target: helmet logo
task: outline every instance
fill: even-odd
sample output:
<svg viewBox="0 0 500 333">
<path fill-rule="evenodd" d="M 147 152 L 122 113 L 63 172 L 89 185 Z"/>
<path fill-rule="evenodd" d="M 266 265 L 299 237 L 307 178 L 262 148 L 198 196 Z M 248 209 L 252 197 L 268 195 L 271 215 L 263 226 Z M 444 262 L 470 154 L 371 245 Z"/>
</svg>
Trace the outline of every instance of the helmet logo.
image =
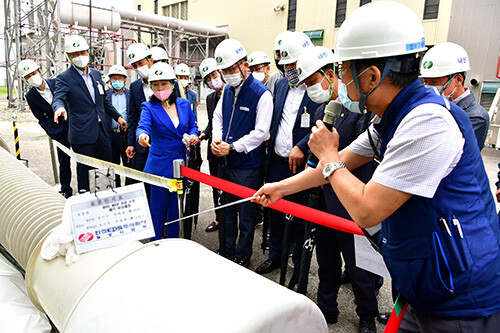
<svg viewBox="0 0 500 333">
<path fill-rule="evenodd" d="M 327 58 L 328 56 L 327 52 L 324 52 L 318 55 L 318 59 L 320 59 Z"/>
<path fill-rule="evenodd" d="M 282 51 L 281 54 L 282 57 L 287 57 L 288 55 L 287 51 Z"/>
<path fill-rule="evenodd" d="M 155 73 L 155 75 L 162 75 L 163 73 L 164 72 L 160 70 L 156 70 Z"/>
<path fill-rule="evenodd" d="M 74 44 L 73 42 L 73 47 L 78 47 L 81 45 L 79 43 L 75 42 Z"/>
<path fill-rule="evenodd" d="M 467 62 L 467 58 L 465 57 L 461 57 L 459 58 L 458 59 L 458 63 L 465 64 Z"/>
<path fill-rule="evenodd" d="M 433 62 L 431 61 L 425 61 L 423 64 L 423 68 L 425 69 L 429 69 L 433 67 Z"/>
<path fill-rule="evenodd" d="M 238 54 L 243 51 L 243 47 L 238 48 L 235 52 L 237 53 L 235 54 Z"/>
<path fill-rule="evenodd" d="M 204 72 L 208 71 L 208 66 L 206 66 L 201 70 Z"/>
<path fill-rule="evenodd" d="M 28 67 L 24 67 L 23 70 L 24 71 L 26 71 L 30 69 L 29 66 Z"/>
<path fill-rule="evenodd" d="M 222 57 L 217 57 L 216 59 L 217 63 L 222 63 L 223 60 Z"/>
<path fill-rule="evenodd" d="M 253 62 L 253 58 L 252 57 L 249 61 L 251 64 Z"/>
<path fill-rule="evenodd" d="M 134 52 L 133 54 L 132 52 L 131 54 L 129 54 L 128 58 L 129 56 L 129 60 L 130 59 L 134 58 L 135 56 Z"/>
<path fill-rule="evenodd" d="M 281 45 L 282 41 L 283 40 L 279 40 L 278 43 L 278 45 Z"/>
<path fill-rule="evenodd" d="M 300 76 L 302 73 L 302 69 L 299 67 L 297 70 L 297 74 Z"/>
</svg>

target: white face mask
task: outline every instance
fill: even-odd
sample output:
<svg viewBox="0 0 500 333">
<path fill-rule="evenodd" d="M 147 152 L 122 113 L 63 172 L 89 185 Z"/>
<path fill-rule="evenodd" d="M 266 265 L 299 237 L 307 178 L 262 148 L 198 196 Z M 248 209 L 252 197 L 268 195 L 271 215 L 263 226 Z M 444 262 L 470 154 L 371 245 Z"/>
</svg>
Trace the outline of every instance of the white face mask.
<svg viewBox="0 0 500 333">
<path fill-rule="evenodd" d="M 257 80 L 261 82 L 263 82 L 266 77 L 266 73 L 262 72 L 252 72 L 252 76 Z"/>
<path fill-rule="evenodd" d="M 188 86 L 189 82 L 189 80 L 184 79 L 180 79 L 179 82 L 182 86 L 184 88 L 186 88 Z"/>
<path fill-rule="evenodd" d="M 76 67 L 80 68 L 84 68 L 88 65 L 89 61 L 89 55 L 85 56 L 81 55 L 83 56 L 76 57 L 72 59 L 72 61 Z"/>
<path fill-rule="evenodd" d="M 143 79 L 148 79 L 149 69 L 148 65 L 144 65 L 135 69 L 138 75 Z"/>
<path fill-rule="evenodd" d="M 29 84 L 33 87 L 40 87 L 43 83 L 43 79 L 40 74 L 39 74 L 31 76 L 28 80 L 27 80 Z"/>
<path fill-rule="evenodd" d="M 223 74 L 224 81 L 233 87 L 238 87 L 241 83 L 243 78 L 242 78 L 240 73 L 236 73 L 234 74 Z"/>
</svg>

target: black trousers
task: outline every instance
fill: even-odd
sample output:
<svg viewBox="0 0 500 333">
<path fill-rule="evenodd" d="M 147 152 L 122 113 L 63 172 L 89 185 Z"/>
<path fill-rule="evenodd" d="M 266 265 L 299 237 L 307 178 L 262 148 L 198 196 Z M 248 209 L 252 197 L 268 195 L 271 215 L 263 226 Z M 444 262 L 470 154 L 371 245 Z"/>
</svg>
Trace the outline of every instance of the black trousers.
<svg viewBox="0 0 500 333">
<path fill-rule="evenodd" d="M 112 132 L 111 135 L 112 160 L 111 162 L 119 165 L 121 164 L 126 167 L 130 166 L 129 160 L 125 152 L 127 145 L 127 141 L 126 132 Z M 116 183 L 116 187 L 121 187 L 121 179 L 119 175 L 116 175 L 115 178 Z"/>
<path fill-rule="evenodd" d="M 71 196 L 73 193 L 70 183 L 71 184 L 72 173 L 71 168 L 70 156 L 68 155 L 58 148 L 57 147 L 57 151 L 59 166 L 59 175 L 61 187 L 61 192 L 65 193 L 67 196 Z M 65 140 L 54 139 L 57 140 L 62 144 L 68 148 L 70 148 L 70 145 L 66 138 Z"/>
</svg>

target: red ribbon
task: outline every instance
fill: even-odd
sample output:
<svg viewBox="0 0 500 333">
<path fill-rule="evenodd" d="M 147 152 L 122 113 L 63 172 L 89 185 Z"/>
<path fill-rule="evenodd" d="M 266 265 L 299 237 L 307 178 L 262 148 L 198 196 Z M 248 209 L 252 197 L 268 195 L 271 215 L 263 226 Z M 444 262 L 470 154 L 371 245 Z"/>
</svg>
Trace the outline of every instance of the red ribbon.
<svg viewBox="0 0 500 333">
<path fill-rule="evenodd" d="M 286 214 L 292 215 L 298 218 L 338 230 L 353 234 L 365 236 L 358 225 L 352 221 L 312 208 L 282 199 L 268 207 Z M 253 196 L 256 190 L 227 181 L 183 166 L 181 166 L 181 173 L 183 176 L 197 181 L 224 191 L 239 197 L 246 198 Z"/>
<path fill-rule="evenodd" d="M 403 319 L 408 306 L 408 303 L 406 302 L 403 308 L 399 314 L 398 316 L 397 312 L 395 307 L 392 312 L 388 322 L 384 330 L 384 333 L 397 333 L 399 329 L 401 323 Z"/>
</svg>

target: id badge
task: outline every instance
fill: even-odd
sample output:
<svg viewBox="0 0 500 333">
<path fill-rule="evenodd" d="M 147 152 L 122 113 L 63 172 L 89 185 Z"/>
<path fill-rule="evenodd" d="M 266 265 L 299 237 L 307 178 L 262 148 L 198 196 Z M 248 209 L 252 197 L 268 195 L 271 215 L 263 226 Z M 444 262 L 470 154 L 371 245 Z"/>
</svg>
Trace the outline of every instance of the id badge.
<svg viewBox="0 0 500 333">
<path fill-rule="evenodd" d="M 301 128 L 309 128 L 310 126 L 310 114 L 307 113 L 305 109 L 301 116 Z"/>
<path fill-rule="evenodd" d="M 104 91 L 102 85 L 98 82 L 97 82 L 99 93 L 100 95 L 104 95 Z"/>
</svg>

